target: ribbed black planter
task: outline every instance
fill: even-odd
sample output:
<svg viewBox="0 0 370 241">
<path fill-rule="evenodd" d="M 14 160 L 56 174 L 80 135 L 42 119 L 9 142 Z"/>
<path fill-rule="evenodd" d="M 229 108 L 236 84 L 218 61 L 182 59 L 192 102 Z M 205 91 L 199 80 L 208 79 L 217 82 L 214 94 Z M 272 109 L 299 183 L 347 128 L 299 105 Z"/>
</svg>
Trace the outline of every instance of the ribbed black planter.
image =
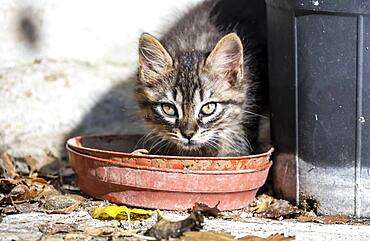
<svg viewBox="0 0 370 241">
<path fill-rule="evenodd" d="M 266 0 L 268 21 L 269 71 L 272 119 L 272 131 L 273 141 L 276 151 L 273 173 L 275 191 L 282 196 L 293 201 L 299 202 L 303 196 L 311 196 L 319 202 L 319 212 L 325 214 L 345 214 L 359 216 L 370 216 L 370 73 L 370 0 Z"/>
</svg>

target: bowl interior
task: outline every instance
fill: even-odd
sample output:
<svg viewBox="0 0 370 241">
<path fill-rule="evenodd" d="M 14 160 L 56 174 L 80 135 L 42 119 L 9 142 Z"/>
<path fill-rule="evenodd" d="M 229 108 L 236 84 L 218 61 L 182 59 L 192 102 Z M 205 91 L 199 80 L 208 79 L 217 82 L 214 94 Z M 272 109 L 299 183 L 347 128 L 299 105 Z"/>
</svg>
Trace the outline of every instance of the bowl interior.
<svg viewBox="0 0 370 241">
<path fill-rule="evenodd" d="M 76 137 L 76 144 L 82 147 L 92 149 L 112 152 L 129 153 L 133 152 L 134 150 L 139 149 L 145 148 L 143 144 L 139 141 L 143 138 L 141 135 L 108 135 L 104 136 L 98 136 Z"/>
<path fill-rule="evenodd" d="M 257 170 L 265 168 L 270 161 L 270 156 L 273 150 L 273 149 L 261 154 L 255 155 L 231 157 L 198 157 L 176 156 L 168 156 L 141 154 L 135 154 L 130 152 L 144 147 L 140 141 L 142 136 L 138 135 L 107 135 L 105 136 L 88 136 L 71 138 L 67 143 L 68 148 L 83 154 L 128 164 L 131 165 L 169 169 L 208 170 L 243 170 L 250 169 Z"/>
</svg>

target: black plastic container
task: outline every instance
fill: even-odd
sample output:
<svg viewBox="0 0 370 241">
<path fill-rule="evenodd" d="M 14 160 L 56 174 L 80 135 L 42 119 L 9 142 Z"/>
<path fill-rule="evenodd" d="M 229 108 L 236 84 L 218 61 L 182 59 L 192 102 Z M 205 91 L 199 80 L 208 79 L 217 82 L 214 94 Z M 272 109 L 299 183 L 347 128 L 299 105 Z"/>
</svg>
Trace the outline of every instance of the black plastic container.
<svg viewBox="0 0 370 241">
<path fill-rule="evenodd" d="M 307 197 L 311 197 L 319 202 L 318 211 L 323 214 L 343 214 L 370 217 L 370 54 L 370 0 L 266 0 L 268 23 L 269 73 L 272 119 L 272 137 L 276 151 L 273 175 L 275 191 L 281 196 L 297 203 Z"/>
</svg>

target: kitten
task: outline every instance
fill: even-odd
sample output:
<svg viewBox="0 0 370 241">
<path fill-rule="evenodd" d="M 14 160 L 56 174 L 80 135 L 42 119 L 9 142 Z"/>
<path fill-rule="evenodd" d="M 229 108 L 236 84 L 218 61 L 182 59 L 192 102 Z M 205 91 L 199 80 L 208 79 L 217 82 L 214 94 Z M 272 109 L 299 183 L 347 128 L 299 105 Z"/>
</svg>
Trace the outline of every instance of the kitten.
<svg viewBox="0 0 370 241">
<path fill-rule="evenodd" d="M 252 65 L 250 60 L 254 50 L 249 51 L 236 33 L 238 29 L 219 24 L 224 16 L 220 13 L 222 1 L 206 1 L 193 9 L 176 23 L 160 40 L 147 33 L 142 34 L 139 41 L 139 62 L 138 79 L 136 85 L 136 97 L 142 114 L 151 131 L 148 138 L 153 144 L 149 151 L 154 154 L 185 155 L 190 156 L 224 156 L 250 154 L 255 148 L 259 117 L 257 105 L 259 98 L 256 98 L 258 78 L 255 70 L 258 65 Z"/>
</svg>

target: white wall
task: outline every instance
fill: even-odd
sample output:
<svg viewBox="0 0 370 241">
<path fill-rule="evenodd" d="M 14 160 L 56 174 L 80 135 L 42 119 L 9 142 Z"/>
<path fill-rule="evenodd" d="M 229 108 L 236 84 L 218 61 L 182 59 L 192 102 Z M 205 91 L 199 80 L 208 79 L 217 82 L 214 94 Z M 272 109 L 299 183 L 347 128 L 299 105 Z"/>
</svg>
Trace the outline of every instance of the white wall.
<svg viewBox="0 0 370 241">
<path fill-rule="evenodd" d="M 132 88 L 135 78 L 133 74 L 137 66 L 137 41 L 143 31 L 158 35 L 187 9 L 200 0 L 137 0 L 133 1 L 115 0 L 0 0 L 0 152 L 4 151 L 15 157 L 21 158 L 30 155 L 37 161 L 39 167 L 62 157 L 66 138 L 71 135 L 97 134 L 134 133 L 144 132 L 142 124 L 135 114 L 136 107 Z M 31 26 L 36 30 L 38 38 L 29 39 Z"/>
<path fill-rule="evenodd" d="M 145 31 L 157 34 L 168 24 L 172 23 L 184 10 L 193 5 L 200 0 L 136 0 L 132 1 L 120 0 L 1 0 L 0 5 L 0 58 L 0 66 L 14 65 L 22 61 L 27 61 L 37 58 L 66 59 L 73 59 L 92 62 L 107 61 L 122 63 L 136 59 L 136 43 L 141 32 Z M 31 19 L 35 25 L 40 37 L 36 48 L 32 49 L 19 30 L 20 21 L 25 18 Z"/>
</svg>

